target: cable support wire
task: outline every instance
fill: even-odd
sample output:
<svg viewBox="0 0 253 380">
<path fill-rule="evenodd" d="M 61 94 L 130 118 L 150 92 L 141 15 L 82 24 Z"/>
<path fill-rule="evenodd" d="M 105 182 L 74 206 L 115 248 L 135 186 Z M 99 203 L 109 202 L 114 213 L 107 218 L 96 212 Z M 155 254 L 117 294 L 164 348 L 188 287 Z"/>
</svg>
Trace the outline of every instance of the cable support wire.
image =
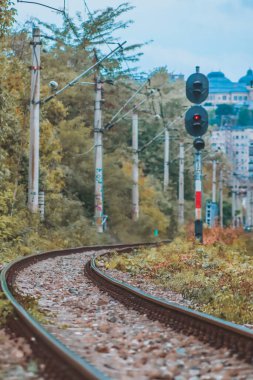
<svg viewBox="0 0 253 380">
<path fill-rule="evenodd" d="M 65 0 L 64 3 L 64 8 L 63 10 L 49 6 L 48 5 L 33 1 L 27 1 L 21 0 L 17 0 L 18 3 L 24 3 L 37 5 L 45 7 L 53 10 L 57 12 L 61 12 L 61 13 L 65 14 Z"/>
<path fill-rule="evenodd" d="M 131 70 L 125 57 L 123 51 L 121 51 L 121 55 L 122 59 L 124 62 L 127 68 L 127 70 L 130 76 L 131 76 Z M 85 0 L 83 0 L 83 2 L 88 14 L 92 20 L 94 22 L 95 22 L 94 18 L 87 4 L 87 1 Z M 110 50 L 112 51 L 110 44 L 114 44 L 117 42 L 112 42 L 108 43 L 105 39 L 101 33 L 98 33 L 99 37 L 102 39 L 109 49 Z"/>
<path fill-rule="evenodd" d="M 111 119 L 108 124 L 112 124 L 113 121 L 121 112 L 137 95 L 146 85 L 148 81 L 144 81 L 146 82 L 138 88 L 135 92 L 126 102 L 118 111 Z"/>
<path fill-rule="evenodd" d="M 142 152 L 144 150 L 150 145 L 165 132 L 165 129 L 169 130 L 170 127 L 176 122 L 184 116 L 182 115 L 181 115 L 178 117 L 170 123 L 167 124 L 166 127 L 164 127 L 162 131 L 161 131 L 148 142 L 141 147 L 138 151 L 138 152 Z"/>
<path fill-rule="evenodd" d="M 94 149 L 95 145 L 94 143 L 86 152 L 72 155 L 72 157 L 77 157 L 86 155 L 92 151 Z"/>
<path fill-rule="evenodd" d="M 151 139 L 148 143 L 144 144 L 144 146 L 138 150 L 139 153 L 146 149 L 149 145 L 150 145 L 159 137 L 163 134 L 164 134 L 165 130 L 165 129 L 164 129 L 158 133 L 155 137 Z"/>
<path fill-rule="evenodd" d="M 25 3 L 37 5 L 42 6 L 55 11 L 58 12 L 62 13 L 64 18 L 68 23 L 72 31 L 78 40 L 81 45 L 82 42 L 76 31 L 74 26 L 71 20 L 67 15 L 66 10 L 66 5 L 65 0 L 64 1 L 64 6 L 63 10 L 61 9 L 55 8 L 51 6 L 44 4 L 38 2 L 30 1 L 17 0 L 18 3 Z"/>
<path fill-rule="evenodd" d="M 133 107 L 122 116 L 115 121 L 113 123 L 113 121 L 120 113 L 135 97 L 146 85 L 148 83 L 150 83 L 150 78 L 148 78 L 143 85 L 142 84 L 138 90 L 133 94 L 121 108 L 112 118 L 109 123 L 106 124 L 104 128 L 105 130 L 109 130 L 116 124 L 120 121 L 132 111 L 136 109 L 147 100 L 147 99 L 145 99 Z M 150 92 L 152 93 L 146 95 L 148 99 L 153 94 L 154 96 L 154 92 Z M 159 88 L 155 90 L 160 91 L 165 85 L 164 83 L 160 88 Z"/>
<path fill-rule="evenodd" d="M 49 101 L 61 93 L 66 89 L 75 85 L 81 78 L 87 74 L 93 69 L 98 66 L 102 62 L 108 58 L 113 54 L 127 42 L 125 40 L 122 44 L 113 50 L 101 59 L 95 63 L 90 67 L 83 72 L 71 81 L 66 84 L 63 88 L 57 91 L 53 94 L 40 101 L 40 103 L 44 104 L 45 103 Z"/>
<path fill-rule="evenodd" d="M 95 23 L 94 17 L 93 16 L 87 4 L 86 0 L 83 0 L 84 5 L 87 11 L 89 16 L 94 23 Z M 101 34 L 102 33 L 98 33 L 98 36 L 102 39 L 109 49 L 111 52 L 112 50 L 108 43 L 105 39 Z"/>
<path fill-rule="evenodd" d="M 106 124 L 104 128 L 105 130 L 109 130 L 114 126 L 120 121 L 125 118 L 128 114 L 136 109 L 147 100 L 145 99 L 143 100 L 136 105 L 135 105 L 128 111 L 122 116 L 115 121 L 114 123 L 110 123 Z"/>
</svg>

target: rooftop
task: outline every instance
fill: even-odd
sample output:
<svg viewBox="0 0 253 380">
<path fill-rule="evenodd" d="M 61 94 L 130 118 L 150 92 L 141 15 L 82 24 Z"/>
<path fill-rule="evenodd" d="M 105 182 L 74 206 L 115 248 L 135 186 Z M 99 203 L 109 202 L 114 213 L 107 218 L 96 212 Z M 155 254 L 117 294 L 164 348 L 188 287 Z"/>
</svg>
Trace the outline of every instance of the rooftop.
<svg viewBox="0 0 253 380">
<path fill-rule="evenodd" d="M 243 82 L 237 83 L 233 82 L 227 78 L 226 78 L 224 73 L 223 73 L 219 71 L 217 72 L 210 72 L 207 76 L 209 80 L 209 91 L 211 94 L 218 93 L 236 93 L 238 92 L 243 93 L 247 93 L 248 91 L 246 87 L 246 83 L 242 81 Z M 252 79 L 253 81 L 253 76 Z"/>
<path fill-rule="evenodd" d="M 239 79 L 239 83 L 242 83 L 247 85 L 251 85 L 251 83 L 253 80 L 253 70 L 251 69 L 249 69 L 246 74 L 246 75 L 242 77 Z"/>
</svg>

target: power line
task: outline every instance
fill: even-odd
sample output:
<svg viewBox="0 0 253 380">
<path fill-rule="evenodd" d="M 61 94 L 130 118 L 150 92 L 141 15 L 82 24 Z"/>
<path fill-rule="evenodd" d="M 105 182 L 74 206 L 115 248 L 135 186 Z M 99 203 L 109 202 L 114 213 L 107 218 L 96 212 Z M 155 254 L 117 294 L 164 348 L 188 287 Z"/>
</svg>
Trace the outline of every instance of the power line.
<svg viewBox="0 0 253 380">
<path fill-rule="evenodd" d="M 87 4 L 86 0 L 83 0 L 84 5 L 88 13 L 88 14 L 93 22 L 95 23 L 95 20 Z M 102 39 L 109 49 L 111 52 L 112 50 L 108 43 L 103 36 L 104 35 L 100 35 L 102 34 L 98 32 L 99 37 Z"/>
<path fill-rule="evenodd" d="M 32 1 L 18 0 L 16 1 L 19 3 L 25 3 L 37 5 L 45 7 L 51 9 L 55 11 L 60 12 L 65 14 L 65 0 L 64 3 L 64 8 L 63 10 L 49 6 L 48 5 L 37 2 Z"/>
<path fill-rule="evenodd" d="M 72 157 L 77 157 L 86 155 L 92 151 L 94 149 L 95 145 L 94 143 L 86 152 L 72 155 Z"/>
<path fill-rule="evenodd" d="M 47 97 L 41 101 L 41 103 L 45 103 L 49 101 L 61 93 L 66 89 L 73 86 L 74 85 L 84 76 L 89 73 L 89 72 L 100 64 L 110 56 L 116 52 L 119 48 L 119 46 L 116 48 L 101 59 L 95 63 L 90 67 L 83 72 L 71 81 L 66 84 L 63 88 L 57 91 L 53 94 Z M 125 40 L 120 46 L 121 49 L 126 42 Z"/>
<path fill-rule="evenodd" d="M 105 130 L 109 130 L 114 126 L 120 121 L 126 117 L 129 113 L 136 109 L 147 100 L 145 99 L 143 100 L 136 105 L 135 105 L 128 111 L 122 116 L 115 121 L 114 123 L 110 124 L 110 123 L 105 126 L 104 128 Z"/>
<path fill-rule="evenodd" d="M 164 133 L 164 129 L 161 131 L 154 137 L 148 142 L 146 144 L 145 143 L 143 147 L 139 149 L 139 152 L 142 152 L 144 150 L 150 145 L 159 137 Z"/>
<path fill-rule="evenodd" d="M 149 141 L 145 144 L 139 149 L 139 152 L 141 152 L 154 142 L 154 141 L 164 133 L 165 128 L 169 130 L 170 127 L 180 119 L 182 118 L 184 114 L 178 117 L 168 125 L 168 123 L 162 131 L 161 131 Z"/>
<path fill-rule="evenodd" d="M 144 84 L 140 86 L 140 87 L 127 101 L 121 108 L 112 118 L 110 122 L 106 124 L 105 129 L 110 129 L 127 115 L 132 111 L 137 108 L 147 100 L 147 99 L 142 100 L 142 101 L 133 107 L 122 116 L 116 120 L 117 121 L 112 122 L 121 111 L 125 108 L 127 104 L 129 104 L 131 100 L 133 100 L 136 95 L 146 86 L 147 82 L 150 83 L 150 78 L 148 78 L 144 83 Z M 148 99 L 151 95 L 154 95 L 154 92 L 155 90 L 160 91 L 161 88 L 164 87 L 164 83 L 159 89 L 151 90 L 152 91 L 148 94 L 147 95 Z"/>
<path fill-rule="evenodd" d="M 147 80 L 145 83 L 138 88 L 135 92 L 125 103 L 111 119 L 108 124 L 111 124 L 113 121 L 121 112 L 136 96 L 145 86 L 147 82 Z"/>
<path fill-rule="evenodd" d="M 83 0 L 83 2 L 88 14 L 93 22 L 95 23 L 95 20 L 87 4 L 87 1 L 85 0 Z M 127 68 L 127 70 L 130 76 L 131 76 L 131 71 L 127 61 L 124 55 L 124 53 L 122 50 L 121 55 L 122 59 L 124 62 Z M 108 43 L 104 37 L 101 33 L 98 33 L 99 37 L 102 39 L 109 49 L 110 50 L 112 50 L 110 46 L 110 44 L 118 44 L 115 42 L 116 43 L 112 42 Z"/>
<path fill-rule="evenodd" d="M 125 103 L 117 113 L 111 120 L 110 122 L 106 124 L 105 129 L 105 130 L 109 130 L 110 129 L 116 124 L 120 121 L 132 111 L 135 109 L 136 109 L 148 99 L 145 99 L 133 107 L 122 116 L 112 123 L 112 122 L 116 116 L 117 115 L 121 112 L 121 110 L 125 108 L 125 107 L 130 101 L 130 99 L 132 100 L 137 94 L 137 93 L 141 91 L 141 89 L 145 86 L 148 81 L 148 83 L 150 82 L 150 78 L 148 78 L 144 84 L 137 90 L 129 100 Z M 159 91 L 165 86 L 165 82 L 159 89 L 151 90 L 151 91 L 148 95 L 147 93 L 147 98 L 148 98 L 152 95 L 154 95 L 154 91 L 156 90 Z"/>
</svg>

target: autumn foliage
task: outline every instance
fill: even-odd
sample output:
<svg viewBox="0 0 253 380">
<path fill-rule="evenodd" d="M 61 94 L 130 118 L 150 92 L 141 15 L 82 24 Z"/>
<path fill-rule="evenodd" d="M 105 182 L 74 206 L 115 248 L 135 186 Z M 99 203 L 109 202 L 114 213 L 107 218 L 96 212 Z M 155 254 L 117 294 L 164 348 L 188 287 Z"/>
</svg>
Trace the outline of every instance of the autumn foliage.
<svg viewBox="0 0 253 380">
<path fill-rule="evenodd" d="M 241 237 L 245 235 L 242 228 L 236 228 L 230 227 L 222 228 L 219 226 L 215 226 L 211 228 L 207 227 L 203 227 L 203 244 L 206 245 L 210 245 L 218 243 L 223 243 L 229 245 L 233 244 L 233 243 Z M 195 224 L 191 223 L 186 226 L 186 236 L 187 240 L 191 241 L 195 241 L 194 232 L 194 225 Z"/>
<path fill-rule="evenodd" d="M 234 231 L 228 230 L 227 238 L 232 244 L 225 244 L 221 239 L 226 239 L 225 235 L 226 229 L 219 237 L 218 228 L 212 236 L 213 243 L 201 244 L 182 238 L 176 238 L 172 243 L 152 248 L 138 250 L 131 254 L 117 255 L 112 256 L 107 264 L 108 268 L 126 271 L 134 275 L 140 275 L 150 281 L 182 294 L 187 299 L 191 301 L 193 308 L 238 323 L 253 323 L 253 305 L 252 301 L 253 287 L 253 259 L 252 252 L 248 249 L 247 240 L 244 235 L 236 238 Z"/>
</svg>

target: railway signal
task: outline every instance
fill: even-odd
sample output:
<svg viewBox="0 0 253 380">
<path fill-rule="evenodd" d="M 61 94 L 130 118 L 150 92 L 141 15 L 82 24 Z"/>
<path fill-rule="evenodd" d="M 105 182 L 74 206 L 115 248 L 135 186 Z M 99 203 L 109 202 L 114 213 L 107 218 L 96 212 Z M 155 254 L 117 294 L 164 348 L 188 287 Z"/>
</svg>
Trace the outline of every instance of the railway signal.
<svg viewBox="0 0 253 380">
<path fill-rule="evenodd" d="M 194 148 L 198 151 L 203 150 L 205 146 L 205 144 L 204 140 L 200 137 L 199 137 L 195 139 L 193 143 Z"/>
<path fill-rule="evenodd" d="M 190 135 L 194 137 L 198 137 L 203 135 L 206 133 L 208 126 L 208 116 L 207 111 L 202 107 L 197 105 L 190 108 L 189 108 L 185 115 L 185 126 L 186 130 Z"/>
<path fill-rule="evenodd" d="M 208 78 L 203 74 L 198 72 L 200 67 L 196 66 L 196 72 L 189 76 L 186 83 L 186 96 L 188 100 L 195 104 L 189 108 L 185 115 L 185 126 L 187 133 L 196 138 L 194 139 L 193 145 L 195 149 L 194 173 L 195 189 L 195 237 L 199 242 L 203 243 L 203 233 L 202 210 L 202 172 L 201 151 L 205 146 L 204 140 L 201 137 L 207 132 L 208 126 L 208 116 L 207 112 L 200 104 L 207 99 L 209 92 L 209 85 Z"/>
<path fill-rule="evenodd" d="M 187 80 L 186 85 L 186 95 L 189 101 L 195 104 L 199 104 L 206 100 L 208 96 L 209 90 L 209 84 L 208 79 L 204 74 L 200 73 L 199 72 L 199 68 L 197 65 L 196 69 L 196 73 L 192 74 Z"/>
</svg>

